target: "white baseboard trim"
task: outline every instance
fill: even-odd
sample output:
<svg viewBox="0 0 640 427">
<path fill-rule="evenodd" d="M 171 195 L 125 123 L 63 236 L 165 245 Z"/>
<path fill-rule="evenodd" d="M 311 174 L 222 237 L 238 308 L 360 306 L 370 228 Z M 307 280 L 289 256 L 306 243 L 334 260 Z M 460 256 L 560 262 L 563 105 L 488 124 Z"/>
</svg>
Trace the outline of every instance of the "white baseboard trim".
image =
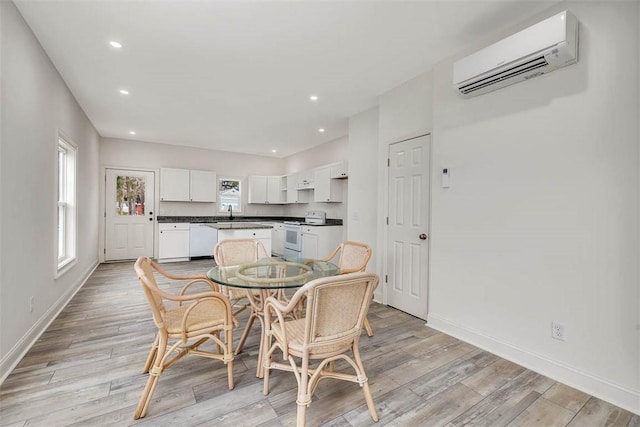
<svg viewBox="0 0 640 427">
<path fill-rule="evenodd" d="M 97 258 L 82 275 L 76 285 L 71 287 L 68 291 L 61 295 L 59 299 L 55 302 L 11 349 L 0 362 L 0 384 L 2 384 L 9 375 L 48 327 L 58 316 L 72 298 L 83 286 L 100 263 Z"/>
<path fill-rule="evenodd" d="M 454 322 L 434 314 L 429 314 L 427 326 L 454 337 L 541 374 L 634 413 L 640 415 L 640 390 L 634 390 L 581 370 L 543 355 L 522 348 Z"/>
</svg>

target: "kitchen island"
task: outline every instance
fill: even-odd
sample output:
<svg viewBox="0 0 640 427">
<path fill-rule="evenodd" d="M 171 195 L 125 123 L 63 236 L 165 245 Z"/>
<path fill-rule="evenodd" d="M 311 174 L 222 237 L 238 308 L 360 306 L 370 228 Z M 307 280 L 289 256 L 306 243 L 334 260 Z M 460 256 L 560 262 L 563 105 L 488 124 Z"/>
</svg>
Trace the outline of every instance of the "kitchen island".
<svg viewBox="0 0 640 427">
<path fill-rule="evenodd" d="M 209 224 L 209 226 L 218 230 L 218 242 L 227 239 L 250 238 L 260 240 L 264 246 L 267 254 L 271 254 L 272 247 L 271 243 L 272 235 L 272 226 L 259 223 L 239 221 L 237 222 L 218 222 Z"/>
</svg>

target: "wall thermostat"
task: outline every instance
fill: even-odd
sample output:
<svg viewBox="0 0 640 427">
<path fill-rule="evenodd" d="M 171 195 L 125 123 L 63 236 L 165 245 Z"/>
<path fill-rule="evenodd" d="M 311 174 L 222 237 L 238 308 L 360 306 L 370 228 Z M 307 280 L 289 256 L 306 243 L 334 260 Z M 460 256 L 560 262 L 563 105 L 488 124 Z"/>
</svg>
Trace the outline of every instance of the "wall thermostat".
<svg viewBox="0 0 640 427">
<path fill-rule="evenodd" d="M 441 180 L 441 184 L 442 188 L 449 188 L 450 186 L 450 168 L 444 168 L 442 169 Z"/>
</svg>

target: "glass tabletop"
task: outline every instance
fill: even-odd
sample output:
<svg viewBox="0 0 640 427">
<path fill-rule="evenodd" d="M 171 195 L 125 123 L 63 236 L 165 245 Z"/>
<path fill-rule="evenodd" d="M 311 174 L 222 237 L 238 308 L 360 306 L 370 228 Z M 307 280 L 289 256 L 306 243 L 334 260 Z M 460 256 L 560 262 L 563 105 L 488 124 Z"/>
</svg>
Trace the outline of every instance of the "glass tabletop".
<svg viewBox="0 0 640 427">
<path fill-rule="evenodd" d="M 312 259 L 297 259 L 285 260 L 277 258 L 265 258 L 253 263 L 225 267 L 216 266 L 207 271 L 207 277 L 217 283 L 232 287 L 252 289 L 270 289 L 293 288 L 299 287 L 312 280 L 322 277 L 333 276 L 339 274 L 339 268 L 333 263 Z"/>
</svg>

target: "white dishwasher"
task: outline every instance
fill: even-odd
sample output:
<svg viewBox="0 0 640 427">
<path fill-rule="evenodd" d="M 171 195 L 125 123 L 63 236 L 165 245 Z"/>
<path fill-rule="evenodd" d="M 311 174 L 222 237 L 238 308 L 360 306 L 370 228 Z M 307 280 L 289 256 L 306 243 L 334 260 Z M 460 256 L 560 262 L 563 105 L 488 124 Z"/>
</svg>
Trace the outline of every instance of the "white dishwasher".
<svg viewBox="0 0 640 427">
<path fill-rule="evenodd" d="M 213 224 L 201 223 L 192 223 L 189 227 L 190 238 L 189 239 L 189 257 L 193 259 L 197 257 L 212 257 L 214 248 L 218 240 L 218 230 L 211 225 Z"/>
</svg>

